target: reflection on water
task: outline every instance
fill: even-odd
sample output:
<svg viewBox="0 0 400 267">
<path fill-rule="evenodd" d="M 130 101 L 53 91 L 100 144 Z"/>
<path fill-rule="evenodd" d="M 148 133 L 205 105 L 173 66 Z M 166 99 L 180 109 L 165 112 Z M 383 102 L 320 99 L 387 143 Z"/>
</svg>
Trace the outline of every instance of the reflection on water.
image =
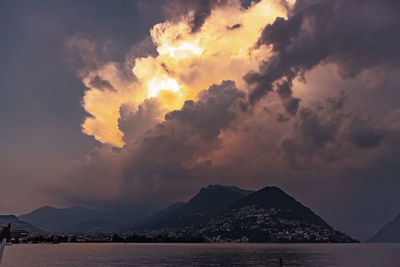
<svg viewBox="0 0 400 267">
<path fill-rule="evenodd" d="M 159 266 L 205 266 L 279 266 L 279 258 L 283 259 L 284 266 L 400 266 L 400 244 L 59 244 L 55 245 L 47 244 L 26 244 L 7 247 L 3 258 L 2 267 L 30 266 L 34 267 L 65 266 Z"/>
</svg>

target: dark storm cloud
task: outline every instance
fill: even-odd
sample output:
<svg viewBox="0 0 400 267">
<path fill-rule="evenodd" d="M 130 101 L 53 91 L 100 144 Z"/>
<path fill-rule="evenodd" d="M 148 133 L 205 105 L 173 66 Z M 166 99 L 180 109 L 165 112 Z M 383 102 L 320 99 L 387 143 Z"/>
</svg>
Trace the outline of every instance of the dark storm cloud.
<svg viewBox="0 0 400 267">
<path fill-rule="evenodd" d="M 109 81 L 103 79 L 97 75 L 89 82 L 90 87 L 91 86 L 97 88 L 101 90 L 105 90 L 116 91 L 114 87 L 113 87 Z"/>
<path fill-rule="evenodd" d="M 205 19 L 211 14 L 211 7 L 212 7 L 211 3 L 217 1 L 202 0 L 198 0 L 200 1 L 191 1 L 194 5 L 194 13 L 193 18 L 191 22 L 191 29 L 192 33 L 194 33 L 198 31 L 204 23 Z"/>
<path fill-rule="evenodd" d="M 353 77 L 366 69 L 383 65 L 398 67 L 400 55 L 399 51 L 400 41 L 398 30 L 400 26 L 400 2 L 389 0 L 380 1 L 376 0 L 298 0 L 289 14 L 288 19 L 277 18 L 274 23 L 265 27 L 257 45 L 270 45 L 273 50 L 273 55 L 260 66 L 260 72 L 249 73 L 244 78 L 253 88 L 249 100 L 254 103 L 264 95 L 273 90 L 274 83 L 282 79 L 286 80 L 286 84 L 278 84 L 278 91 L 285 103 L 289 98 L 287 109 L 290 114 L 294 114 L 296 110 L 296 101 L 291 98 L 292 80 L 297 76 L 305 73 L 321 63 L 338 63 L 340 73 L 344 78 Z"/>
<path fill-rule="evenodd" d="M 278 113 L 276 117 L 276 121 L 279 122 L 286 122 L 290 120 L 288 119 L 290 118 L 286 117 L 280 113 Z"/>
<path fill-rule="evenodd" d="M 245 95 L 236 88 L 234 83 L 230 81 L 225 81 L 218 85 L 213 85 L 207 90 L 200 92 L 198 101 L 186 101 L 181 110 L 176 110 L 169 113 L 165 116 L 165 121 L 157 125 L 145 134 L 142 143 L 139 148 L 140 152 L 136 153 L 134 162 L 138 160 L 140 166 L 149 165 L 151 170 L 157 162 L 163 165 L 180 166 L 195 160 L 198 155 L 205 153 L 215 148 L 219 143 L 219 135 L 222 129 L 227 128 L 235 118 L 235 110 L 236 105 Z M 130 150 L 129 145 L 126 149 Z"/>
<path fill-rule="evenodd" d="M 155 113 L 159 113 L 159 105 L 154 99 L 146 100 L 136 112 L 130 112 L 131 107 L 121 107 L 120 129 L 123 131 L 126 144 L 120 151 L 111 150 L 107 147 L 95 149 L 92 153 L 66 176 L 67 186 L 70 190 L 63 196 L 72 199 L 102 200 L 115 198 L 125 202 L 148 201 L 160 204 L 170 201 L 176 201 L 186 194 L 195 192 L 203 183 L 211 183 L 213 178 L 211 165 L 209 161 L 197 161 L 203 156 L 219 147 L 221 141 L 219 136 L 222 130 L 228 128 L 235 119 L 240 102 L 244 99 L 245 94 L 237 89 L 233 81 L 224 81 L 220 84 L 210 86 L 210 88 L 199 93 L 198 101 L 186 101 L 182 108 L 168 113 L 165 117 L 165 121 L 158 123 L 151 119 Z M 89 185 L 93 185 L 92 194 L 82 194 Z M 144 133 L 139 131 L 143 129 L 149 129 Z"/>
<path fill-rule="evenodd" d="M 135 64 L 135 60 L 136 58 L 152 56 L 155 57 L 157 56 L 157 49 L 150 36 L 147 36 L 141 41 L 132 45 L 129 51 L 125 57 L 126 62 L 129 67 L 129 71 L 131 71 Z"/>
<path fill-rule="evenodd" d="M 236 117 L 237 105 L 244 97 L 244 93 L 238 90 L 233 82 L 225 81 L 218 85 L 213 85 L 207 90 L 200 92 L 197 101 L 186 101 L 182 108 L 168 113 L 165 117 L 165 121 L 155 126 L 145 134 L 140 144 L 135 143 L 127 144 L 124 148 L 126 153 L 124 166 L 122 170 L 122 180 L 124 185 L 121 193 L 126 196 L 136 195 L 145 198 L 153 196 L 162 201 L 169 200 L 176 200 L 177 193 L 184 196 L 189 192 L 194 192 L 203 184 L 211 183 L 214 178 L 211 163 L 207 160 L 203 162 L 199 161 L 201 157 L 216 149 L 221 143 L 219 136 L 222 130 L 228 127 Z"/>
<path fill-rule="evenodd" d="M 260 2 L 260 0 L 240 0 L 240 2 L 243 8 L 247 9 L 248 8 L 253 4 Z"/>
<path fill-rule="evenodd" d="M 234 24 L 236 25 L 228 26 L 227 25 L 227 29 L 230 30 L 234 30 L 239 28 L 243 25 L 239 24 Z"/>
<path fill-rule="evenodd" d="M 306 160 L 310 160 L 314 157 L 328 161 L 337 161 L 344 160 L 345 155 L 352 150 L 367 149 L 373 149 L 380 146 L 388 133 L 386 129 L 381 129 L 377 122 L 371 120 L 365 115 L 355 112 L 351 112 L 345 109 L 345 104 L 346 94 L 342 90 L 338 95 L 329 98 L 322 104 L 316 106 L 304 107 L 300 109 L 298 115 L 295 119 L 291 134 L 282 140 L 282 149 L 289 161 L 297 165 L 297 159 L 301 158 Z"/>
<path fill-rule="evenodd" d="M 170 112 L 165 116 L 166 122 L 177 122 L 181 125 L 184 125 L 191 129 L 192 132 L 201 136 L 202 138 L 211 140 L 217 137 L 221 129 L 229 125 L 229 123 L 233 120 L 235 115 L 231 109 L 232 105 L 238 100 L 244 98 L 244 93 L 236 89 L 234 82 L 230 81 L 224 81 L 219 85 L 212 85 L 207 91 L 200 92 L 199 97 L 199 101 L 195 102 L 190 100 L 186 101 L 182 109 Z"/>
<path fill-rule="evenodd" d="M 191 31 L 193 34 L 200 30 L 203 25 L 205 21 L 210 15 L 213 8 L 220 5 L 226 4 L 227 0 L 193 0 L 189 1 L 185 0 L 172 0 L 167 3 L 164 7 L 168 16 L 173 19 L 179 17 L 188 15 L 191 12 L 193 12 L 193 15 L 190 21 Z"/>
<path fill-rule="evenodd" d="M 137 140 L 139 138 L 144 134 L 146 130 L 151 128 L 155 126 L 158 122 L 160 115 L 162 112 L 160 105 L 156 99 L 146 99 L 138 108 L 134 113 L 132 110 L 136 110 L 131 105 L 127 104 L 122 105 L 120 109 L 119 129 L 124 133 L 123 140 L 126 143 Z"/>
<path fill-rule="evenodd" d="M 190 21 L 191 31 L 193 34 L 200 30 L 204 23 L 206 19 L 210 16 L 211 12 L 215 7 L 224 5 L 229 2 L 226 0 L 189 0 L 191 1 L 183 0 L 173 0 L 168 2 L 165 6 L 167 13 L 172 19 L 178 16 L 186 15 L 190 12 L 193 12 L 193 16 Z M 257 3 L 261 0 L 238 0 L 244 9 L 246 9 L 255 3 Z M 228 28 L 231 29 L 236 29 L 240 27 L 240 24 L 236 24 Z"/>
<path fill-rule="evenodd" d="M 364 149 L 372 148 L 378 146 L 381 142 L 383 138 L 383 133 L 375 129 L 366 127 L 367 128 L 361 127 L 361 129 L 355 129 L 352 133 L 351 137 L 355 144 L 360 148 L 366 148 Z"/>
</svg>

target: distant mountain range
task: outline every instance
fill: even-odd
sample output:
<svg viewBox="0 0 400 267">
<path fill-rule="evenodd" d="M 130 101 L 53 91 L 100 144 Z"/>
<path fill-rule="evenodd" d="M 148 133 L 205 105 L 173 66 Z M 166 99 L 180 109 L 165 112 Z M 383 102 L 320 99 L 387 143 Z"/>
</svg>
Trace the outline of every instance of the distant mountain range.
<svg viewBox="0 0 400 267">
<path fill-rule="evenodd" d="M 400 213 L 395 219 L 384 226 L 367 242 L 400 242 Z"/>
<path fill-rule="evenodd" d="M 335 242 L 355 242 L 357 241 L 344 234 L 335 230 L 318 216 L 277 187 L 267 187 L 255 192 L 243 190 L 238 188 L 218 185 L 211 185 L 206 188 L 202 188 L 199 193 L 186 203 L 176 204 L 143 221 L 130 231 L 141 233 L 165 234 L 177 236 L 187 235 L 200 236 L 211 242 Z"/>
<path fill-rule="evenodd" d="M 62 209 L 56 208 L 49 206 L 45 206 L 35 210 L 30 213 L 23 215 L 19 216 L 19 219 L 30 223 L 40 228 L 49 232 L 68 232 L 68 228 L 81 223 L 88 221 L 98 220 L 102 218 L 102 213 L 84 207 L 78 206 L 73 206 L 68 208 Z"/>
<path fill-rule="evenodd" d="M 108 214 L 95 210 L 80 206 L 74 206 L 62 209 L 49 206 L 44 206 L 24 215 L 19 216 L 19 219 L 30 223 L 48 232 L 55 233 L 84 233 L 107 232 L 114 232 L 119 230 L 122 226 L 119 221 L 115 220 Z"/>
<path fill-rule="evenodd" d="M 42 230 L 52 233 L 95 233 L 100 232 L 115 233 L 123 232 L 137 234 L 167 235 L 174 237 L 197 237 L 212 242 L 355 242 L 357 241 L 331 227 L 320 217 L 277 187 L 266 187 L 257 191 L 244 190 L 237 187 L 218 185 L 208 185 L 187 202 L 177 202 L 137 223 L 132 220 L 132 212 L 119 210 L 114 211 L 122 214 L 126 221 L 121 220 L 121 215 L 114 216 L 118 213 L 103 212 L 79 206 L 62 209 L 45 206 L 19 217 L 11 216 L 0 216 L 0 224 L 11 222 L 14 227 L 20 227 L 34 233 Z M 388 229 L 399 229 L 400 221 L 399 216 L 395 221 L 388 225 Z M 374 240 L 381 236 L 385 236 L 386 230 L 382 229 Z"/>
<path fill-rule="evenodd" d="M 49 233 L 96 233 L 94 232 L 111 233 L 117 232 L 149 216 L 154 209 L 152 206 L 111 206 L 113 205 L 105 207 L 101 211 L 79 206 L 73 206 L 66 208 L 57 208 L 49 206 L 43 206 L 27 214 L 22 215 L 18 217 L 20 219 L 38 227 Z"/>
<path fill-rule="evenodd" d="M 27 222 L 19 220 L 15 215 L 0 215 L 0 229 L 1 229 L 5 226 L 7 226 L 10 222 L 12 225 L 12 231 L 18 230 L 22 230 L 27 231 L 31 233 L 38 233 L 42 232 L 42 230 L 38 228 Z"/>
</svg>

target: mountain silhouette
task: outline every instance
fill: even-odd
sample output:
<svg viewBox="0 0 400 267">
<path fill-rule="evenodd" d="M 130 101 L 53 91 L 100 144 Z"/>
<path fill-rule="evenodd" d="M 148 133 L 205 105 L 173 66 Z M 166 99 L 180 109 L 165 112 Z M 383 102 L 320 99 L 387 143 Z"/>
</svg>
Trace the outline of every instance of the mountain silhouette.
<svg viewBox="0 0 400 267">
<path fill-rule="evenodd" d="M 27 222 L 19 219 L 14 215 L 0 215 L 0 229 L 6 226 L 10 223 L 11 223 L 11 231 L 20 230 L 29 231 L 27 232 L 34 233 L 38 233 L 42 232 L 42 230 Z"/>
<path fill-rule="evenodd" d="M 209 242 L 355 242 L 357 241 L 329 226 L 324 220 L 309 209 L 277 187 L 266 187 L 255 192 L 233 187 L 218 185 L 211 185 L 206 188 L 202 188 L 199 193 L 186 203 L 171 207 L 148 219 L 133 230 L 137 231 L 150 232 L 178 236 L 200 236 Z"/>
<path fill-rule="evenodd" d="M 62 209 L 56 208 L 49 206 L 44 206 L 27 214 L 19 216 L 18 218 L 24 221 L 28 222 L 37 227 L 46 231 L 51 232 L 63 232 L 65 228 L 74 225 L 88 221 L 103 219 L 104 216 L 101 212 L 80 206 L 74 206 L 67 208 Z"/>
<path fill-rule="evenodd" d="M 266 187 L 244 197 L 233 204 L 221 214 L 214 218 L 196 231 L 212 241 L 265 242 L 353 242 L 356 241 L 346 235 L 335 230 L 327 224 L 324 220 L 290 196 L 277 187 Z"/>
<path fill-rule="evenodd" d="M 400 213 L 396 218 L 381 228 L 368 242 L 400 242 Z"/>
<path fill-rule="evenodd" d="M 171 207 L 171 206 L 161 212 L 157 215 L 151 217 L 143 221 L 137 228 L 142 229 L 179 228 L 192 227 L 206 222 L 211 218 L 217 215 L 234 202 L 251 193 L 253 191 L 244 190 L 233 186 L 215 185 L 210 185 L 202 190 L 186 203 L 181 203 Z"/>
</svg>

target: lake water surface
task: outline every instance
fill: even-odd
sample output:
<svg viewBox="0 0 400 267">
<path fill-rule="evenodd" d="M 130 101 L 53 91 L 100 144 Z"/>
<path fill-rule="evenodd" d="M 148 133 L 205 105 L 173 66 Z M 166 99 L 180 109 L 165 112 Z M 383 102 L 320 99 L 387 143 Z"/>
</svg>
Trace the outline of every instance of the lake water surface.
<svg viewBox="0 0 400 267">
<path fill-rule="evenodd" d="M 1 267 L 18 267 L 22 266 L 39 267 L 60 266 L 64 267 L 83 266 L 220 266 L 279 266 L 279 258 L 283 259 L 284 266 L 400 266 L 400 244 L 163 244 L 112 244 L 108 243 L 98 244 L 20 244 L 6 247 Z"/>
</svg>

